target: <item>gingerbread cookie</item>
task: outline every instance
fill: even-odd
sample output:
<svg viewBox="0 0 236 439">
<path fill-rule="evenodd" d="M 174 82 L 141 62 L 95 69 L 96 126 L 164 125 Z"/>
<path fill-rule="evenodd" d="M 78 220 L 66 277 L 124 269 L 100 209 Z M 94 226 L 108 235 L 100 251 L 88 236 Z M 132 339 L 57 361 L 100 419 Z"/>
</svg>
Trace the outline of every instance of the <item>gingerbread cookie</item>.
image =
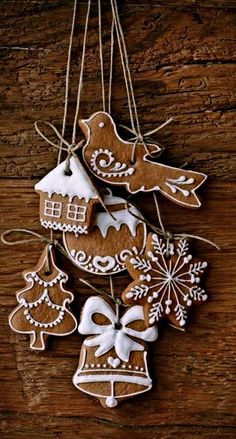
<svg viewBox="0 0 236 439">
<path fill-rule="evenodd" d="M 113 185 L 125 186 L 132 193 L 136 193 L 140 191 L 147 192 L 156 190 L 161 192 L 165 196 L 171 200 L 183 206 L 196 208 L 200 206 L 201 204 L 195 192 L 202 184 L 206 178 L 205 174 L 167 166 L 150 160 L 145 147 L 143 143 L 137 143 L 135 150 L 135 162 L 131 164 L 132 152 L 135 144 L 122 140 L 119 136 L 114 122 L 109 114 L 101 111 L 95 113 L 88 119 L 79 121 L 80 126 L 86 136 L 87 142 L 83 149 L 83 153 L 84 159 L 91 172 L 97 177 L 106 182 Z M 148 151 L 153 154 L 161 149 L 153 144 L 147 144 Z"/>
<path fill-rule="evenodd" d="M 158 323 L 160 319 L 167 317 L 174 325 L 182 327 L 186 324 L 187 313 L 193 302 L 204 301 L 207 299 L 207 294 L 199 285 L 202 277 L 207 266 L 207 262 L 202 262 L 193 258 L 189 251 L 189 244 L 186 239 L 182 239 L 169 244 L 169 255 L 167 251 L 167 242 L 156 234 L 150 233 L 148 236 L 145 254 L 132 257 L 126 260 L 126 266 L 131 276 L 135 279 L 125 290 L 122 295 L 124 302 L 129 305 L 138 304 L 144 305 L 145 319 L 148 326 Z"/>
<path fill-rule="evenodd" d="M 30 348 L 34 350 L 44 350 L 48 335 L 63 336 L 71 334 L 77 328 L 77 322 L 75 318 L 68 308 L 74 297 L 72 293 L 64 289 L 64 284 L 68 281 L 68 276 L 56 266 L 55 261 L 54 251 L 51 245 L 47 245 L 42 254 L 37 265 L 31 271 L 27 270 L 23 272 L 23 276 L 26 282 L 26 287 L 17 293 L 17 299 L 19 306 L 13 311 L 9 317 L 9 323 L 11 328 L 15 331 L 24 334 L 30 334 Z"/>
<path fill-rule="evenodd" d="M 103 406 L 111 408 L 116 406 L 122 400 L 147 391 L 152 388 L 152 382 L 149 375 L 147 364 L 147 342 L 157 340 L 157 327 L 146 328 L 144 320 L 143 306 L 134 306 L 130 307 L 123 313 L 122 318 L 118 316 L 113 307 L 108 301 L 100 297 L 92 296 L 86 302 L 82 312 L 81 321 L 78 329 L 81 334 L 93 336 L 86 338 L 82 346 L 79 364 L 78 368 L 73 378 L 73 382 L 76 387 L 87 394 L 97 397 Z"/>
<path fill-rule="evenodd" d="M 73 155 L 69 161 L 69 170 L 67 160 L 61 163 L 54 169 L 50 172 L 39 182 L 35 185 L 35 189 L 40 195 L 40 221 L 42 226 L 56 230 L 73 232 L 79 234 L 86 234 L 93 220 L 94 208 L 99 202 L 98 196 L 91 180 L 85 171 L 79 160 Z"/>
<path fill-rule="evenodd" d="M 111 191 L 107 189 L 108 193 L 104 198 L 104 203 L 107 209 L 112 213 L 113 217 L 107 212 L 96 212 L 94 219 L 94 226 L 88 236 L 76 235 L 69 233 L 63 233 L 63 239 L 64 245 L 69 256 L 78 267 L 91 273 L 101 275 L 105 275 L 118 273 L 126 269 L 125 264 L 125 260 L 127 256 L 136 255 L 142 252 L 146 243 L 146 225 L 140 220 L 134 217 L 131 212 L 140 216 L 138 211 L 133 205 L 130 209 L 130 213 L 125 207 L 126 200 L 112 195 Z"/>
</svg>

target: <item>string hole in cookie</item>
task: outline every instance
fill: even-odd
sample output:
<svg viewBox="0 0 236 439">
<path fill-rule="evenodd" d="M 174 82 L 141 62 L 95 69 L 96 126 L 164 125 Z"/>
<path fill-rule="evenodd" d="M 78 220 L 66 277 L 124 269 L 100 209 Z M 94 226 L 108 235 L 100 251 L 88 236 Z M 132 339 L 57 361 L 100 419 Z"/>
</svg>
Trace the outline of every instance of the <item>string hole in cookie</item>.
<svg viewBox="0 0 236 439">
<path fill-rule="evenodd" d="M 115 327 L 116 330 L 120 330 L 122 327 L 122 326 L 121 322 L 116 322 L 114 327 Z"/>
<path fill-rule="evenodd" d="M 66 169 L 65 168 L 64 173 L 66 176 L 70 176 L 74 173 L 70 170 L 72 169 Z"/>
</svg>

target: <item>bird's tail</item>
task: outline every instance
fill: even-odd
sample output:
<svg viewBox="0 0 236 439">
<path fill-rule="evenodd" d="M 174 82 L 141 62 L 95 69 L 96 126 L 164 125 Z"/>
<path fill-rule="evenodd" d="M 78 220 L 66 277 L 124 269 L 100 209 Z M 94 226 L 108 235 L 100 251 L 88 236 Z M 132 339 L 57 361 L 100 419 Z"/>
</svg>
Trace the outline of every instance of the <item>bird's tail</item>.
<svg viewBox="0 0 236 439">
<path fill-rule="evenodd" d="M 204 174 L 192 171 L 176 168 L 171 167 L 160 164 L 162 171 L 162 177 L 159 181 L 158 190 L 165 196 L 173 201 L 177 202 L 185 207 L 190 207 L 195 208 L 200 207 L 201 203 L 195 192 L 203 183 L 206 179 L 208 177 Z"/>
</svg>

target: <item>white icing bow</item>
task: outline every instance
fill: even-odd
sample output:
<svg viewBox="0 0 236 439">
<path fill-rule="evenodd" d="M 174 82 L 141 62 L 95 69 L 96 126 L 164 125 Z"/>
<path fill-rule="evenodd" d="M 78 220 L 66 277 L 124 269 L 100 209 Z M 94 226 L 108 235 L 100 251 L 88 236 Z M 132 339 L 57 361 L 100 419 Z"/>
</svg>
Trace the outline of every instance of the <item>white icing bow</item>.
<svg viewBox="0 0 236 439">
<path fill-rule="evenodd" d="M 83 341 L 86 346 L 99 346 L 94 355 L 98 357 L 106 353 L 114 347 L 117 355 L 122 361 L 129 362 L 130 351 L 144 351 L 144 346 L 130 338 L 130 336 L 147 341 L 156 341 L 158 334 L 156 327 L 147 328 L 145 331 L 138 331 L 128 327 L 129 324 L 138 320 L 144 320 L 143 307 L 138 305 L 130 307 L 119 320 L 110 305 L 103 299 L 99 297 L 90 297 L 86 302 L 82 314 L 81 322 L 78 328 L 79 332 L 84 335 L 94 334 L 98 336 Z M 93 314 L 101 314 L 107 318 L 110 322 L 109 324 L 98 325 L 93 320 Z M 116 323 L 121 325 L 120 329 L 115 328 Z"/>
</svg>

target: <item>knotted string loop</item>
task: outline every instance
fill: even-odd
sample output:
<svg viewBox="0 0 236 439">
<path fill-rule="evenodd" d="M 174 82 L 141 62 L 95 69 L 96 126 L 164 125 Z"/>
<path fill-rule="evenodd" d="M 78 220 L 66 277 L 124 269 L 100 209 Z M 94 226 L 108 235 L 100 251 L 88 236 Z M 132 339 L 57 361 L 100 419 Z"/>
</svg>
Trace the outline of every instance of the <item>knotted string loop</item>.
<svg viewBox="0 0 236 439">
<path fill-rule="evenodd" d="M 220 247 L 212 241 L 197 235 L 194 235 L 186 233 L 173 233 L 169 231 L 166 231 L 163 227 L 159 227 L 155 225 L 154 225 L 146 218 L 145 218 L 142 213 L 142 216 L 137 215 L 132 211 L 130 207 L 130 203 L 126 203 L 126 208 L 131 215 L 135 218 L 144 223 L 152 230 L 156 233 L 164 237 L 167 241 L 167 246 L 169 249 L 169 245 L 171 241 L 191 238 L 205 242 L 214 247 L 218 250 L 220 250 Z"/>
</svg>

